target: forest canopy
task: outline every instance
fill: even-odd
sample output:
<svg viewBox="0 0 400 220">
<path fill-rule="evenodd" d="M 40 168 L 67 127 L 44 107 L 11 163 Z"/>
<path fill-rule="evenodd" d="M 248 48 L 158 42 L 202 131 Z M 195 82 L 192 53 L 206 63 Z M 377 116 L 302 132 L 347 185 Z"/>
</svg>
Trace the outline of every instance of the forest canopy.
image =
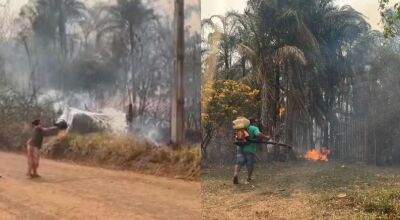
<svg viewBox="0 0 400 220">
<path fill-rule="evenodd" d="M 223 15 L 215 15 L 202 20 L 202 57 L 203 63 L 202 68 L 204 84 L 217 83 L 221 80 L 232 80 L 246 84 L 252 88 L 260 91 L 258 98 L 261 107 L 253 107 L 263 131 L 282 141 L 295 146 L 300 153 L 316 146 L 327 146 L 333 149 L 333 156 L 351 158 L 352 154 L 344 152 L 358 149 L 368 143 L 365 150 L 368 154 L 364 159 L 372 162 L 382 155 L 400 155 L 400 148 L 398 142 L 398 134 L 400 130 L 398 114 L 394 113 L 398 110 L 400 78 L 398 72 L 400 58 L 399 35 L 387 38 L 388 34 L 372 30 L 364 15 L 348 5 L 339 6 L 332 0 L 249 0 L 243 12 L 230 11 Z M 225 121 L 225 132 L 229 132 L 231 118 L 227 117 Z M 365 131 L 364 135 L 353 133 L 361 130 Z M 400 24 L 398 20 L 393 20 L 394 27 Z M 346 135 L 354 135 L 352 143 Z"/>
<path fill-rule="evenodd" d="M 0 27 L 0 78 L 17 92 L 31 97 L 32 102 L 39 102 L 50 97 L 56 102 L 62 101 L 71 106 L 96 110 L 109 107 L 124 111 L 129 102 L 133 102 L 135 117 L 150 119 L 161 126 L 168 126 L 170 110 L 168 103 L 170 95 L 170 79 L 173 72 L 174 47 L 173 28 L 173 14 L 160 6 L 172 8 L 167 1 L 149 3 L 141 0 L 98 1 L 98 2 L 75 0 L 30 0 L 19 9 L 17 14 L 12 13 L 10 0 L 0 8 L 3 17 Z M 186 82 L 200 82 L 200 31 L 187 22 L 185 31 L 186 45 Z M 190 113 L 186 115 L 188 129 L 199 130 L 200 112 L 200 85 L 188 88 L 186 107 Z M 187 4 L 186 19 L 199 16 L 199 6 L 195 4 Z"/>
</svg>

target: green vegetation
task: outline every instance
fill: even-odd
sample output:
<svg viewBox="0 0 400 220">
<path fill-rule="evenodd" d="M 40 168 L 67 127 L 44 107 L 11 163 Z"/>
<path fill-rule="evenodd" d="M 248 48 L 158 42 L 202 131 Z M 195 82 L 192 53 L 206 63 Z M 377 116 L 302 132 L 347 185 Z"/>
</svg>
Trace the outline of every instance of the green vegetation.
<svg viewBox="0 0 400 220">
<path fill-rule="evenodd" d="M 202 100 L 202 123 L 203 127 L 202 136 L 203 139 L 202 144 L 202 149 L 205 157 L 206 155 L 208 145 L 217 134 L 221 127 L 231 127 L 231 122 L 239 116 L 256 117 L 258 113 L 254 110 L 259 107 L 260 103 L 258 97 L 259 91 L 251 88 L 247 85 L 243 83 L 239 83 L 233 80 L 218 80 L 204 86 Z"/>
<path fill-rule="evenodd" d="M 389 0 L 379 0 L 379 7 L 382 19 L 382 21 L 384 25 L 384 33 L 385 37 L 395 37 L 400 35 L 400 28 L 399 24 L 400 20 L 400 2 L 397 2 Z M 391 7 L 391 3 L 395 3 L 393 7 Z"/>
<path fill-rule="evenodd" d="M 52 109 L 51 102 L 37 103 L 34 98 L 23 93 L 16 91 L 8 85 L 0 81 L 0 149 L 4 150 L 5 149 L 13 151 L 19 151 L 25 147 L 30 134 L 31 121 L 36 118 L 41 117 L 46 124 L 50 124 L 52 123 L 51 119 L 54 118 L 55 114 Z"/>
<path fill-rule="evenodd" d="M 391 163 L 386 161 L 400 161 L 400 150 L 395 143 L 400 130 L 400 119 L 396 111 L 399 107 L 399 86 L 400 78 L 398 73 L 400 57 L 399 37 L 387 38 L 381 32 L 373 31 L 363 15 L 349 5 L 339 6 L 332 0 L 249 0 L 243 12 L 229 12 L 224 15 L 216 15 L 203 20 L 202 27 L 205 34 L 203 38 L 203 74 L 206 84 L 220 80 L 232 80 L 243 83 L 260 92 L 258 98 L 260 106 L 255 105 L 253 112 L 257 114 L 263 132 L 294 146 L 303 151 L 315 146 L 318 138 L 322 146 L 330 147 L 337 152 L 343 149 L 350 151 L 355 148 L 354 144 L 364 147 L 368 153 L 364 158 L 370 163 Z M 347 131 L 339 130 L 343 127 L 366 133 L 359 136 L 357 143 L 350 143 L 346 137 Z M 353 121 L 366 121 L 362 128 L 355 129 L 347 124 Z M 211 143 L 210 146 L 227 145 L 231 143 Z M 318 137 L 311 136 L 316 130 L 321 131 Z M 355 159 L 359 155 L 345 155 Z M 389 156 L 393 159 L 380 159 Z M 226 134 L 229 130 L 219 131 Z M 280 110 L 284 108 L 284 115 Z"/>
</svg>

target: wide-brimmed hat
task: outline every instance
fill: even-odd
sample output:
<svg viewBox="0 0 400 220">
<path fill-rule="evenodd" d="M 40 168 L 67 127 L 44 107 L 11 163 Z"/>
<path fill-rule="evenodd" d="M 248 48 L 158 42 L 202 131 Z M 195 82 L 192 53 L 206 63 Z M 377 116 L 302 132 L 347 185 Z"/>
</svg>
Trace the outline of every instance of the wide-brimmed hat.
<svg viewBox="0 0 400 220">
<path fill-rule="evenodd" d="M 237 117 L 237 119 L 232 122 L 233 128 L 234 129 L 243 129 L 249 127 L 250 123 L 250 122 L 247 118 L 240 116 L 242 117 Z"/>
</svg>

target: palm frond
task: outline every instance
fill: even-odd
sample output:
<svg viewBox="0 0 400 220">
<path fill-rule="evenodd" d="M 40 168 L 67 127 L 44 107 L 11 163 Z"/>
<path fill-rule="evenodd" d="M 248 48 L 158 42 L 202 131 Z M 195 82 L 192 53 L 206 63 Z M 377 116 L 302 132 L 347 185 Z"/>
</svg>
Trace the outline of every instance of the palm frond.
<svg viewBox="0 0 400 220">
<path fill-rule="evenodd" d="M 214 30 L 212 31 L 221 32 L 222 32 L 221 28 L 209 18 L 207 19 L 203 19 L 201 22 L 201 26 L 203 30 L 209 26 Z"/>
<path fill-rule="evenodd" d="M 238 47 L 238 52 L 244 57 L 245 57 L 254 61 L 258 59 L 258 54 L 251 48 L 242 43 L 240 43 L 239 45 L 238 43 L 237 49 Z"/>
<path fill-rule="evenodd" d="M 277 49 L 274 55 L 274 62 L 277 64 L 279 64 L 287 60 L 291 59 L 296 61 L 302 64 L 302 65 L 306 65 L 307 63 L 307 61 L 303 52 L 298 47 L 292 46 L 284 46 L 278 49 Z"/>
</svg>

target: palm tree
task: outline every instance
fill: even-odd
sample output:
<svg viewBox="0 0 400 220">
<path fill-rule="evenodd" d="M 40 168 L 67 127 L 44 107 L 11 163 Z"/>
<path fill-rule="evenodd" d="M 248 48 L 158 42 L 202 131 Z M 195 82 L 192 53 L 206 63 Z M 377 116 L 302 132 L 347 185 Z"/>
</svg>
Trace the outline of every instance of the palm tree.
<svg viewBox="0 0 400 220">
<path fill-rule="evenodd" d="M 235 60 L 234 56 L 236 51 L 236 47 L 239 42 L 239 33 L 241 26 L 238 19 L 238 15 L 234 12 L 228 12 L 225 16 L 217 15 L 211 16 L 210 18 L 202 20 L 202 28 L 204 32 L 210 32 L 208 35 L 209 39 L 207 39 L 208 43 L 217 45 L 219 49 L 218 54 L 213 54 L 218 56 L 217 73 L 225 79 L 233 79 L 235 76 L 235 72 L 232 68 L 234 67 Z"/>
<path fill-rule="evenodd" d="M 332 0 L 249 0 L 244 14 L 231 13 L 230 19 L 236 18 L 235 24 L 226 22 L 227 18 L 218 16 L 205 20 L 204 24 L 208 24 L 215 33 L 219 33 L 221 42 L 219 45 L 221 57 L 226 58 L 224 51 L 229 51 L 229 55 L 238 54 L 231 65 L 219 65 L 216 71 L 223 72 L 231 71 L 238 72 L 233 68 L 241 64 L 245 70 L 242 79 L 261 89 L 261 100 L 262 104 L 261 117 L 264 127 L 271 133 L 277 126 L 277 117 L 280 105 L 284 103 L 287 108 L 288 135 L 289 142 L 293 120 L 296 116 L 316 119 L 317 123 L 324 128 L 327 138 L 328 124 L 335 122 L 336 115 L 332 109 L 339 109 L 340 96 L 347 96 L 352 80 L 351 66 L 345 57 L 358 37 L 367 31 L 369 27 L 362 15 L 349 6 L 339 8 L 335 6 Z M 229 42 L 229 36 L 235 36 L 235 42 Z M 234 34 L 230 34 L 227 30 L 235 30 Z M 217 18 L 222 26 L 217 26 Z M 214 48 L 212 55 L 217 53 Z M 339 86 L 346 87 L 339 90 Z M 345 100 L 347 106 L 350 102 Z M 307 126 L 312 127 L 312 123 Z"/>
<path fill-rule="evenodd" d="M 42 46 L 47 47 L 49 46 L 48 42 L 52 42 L 53 46 L 55 46 L 56 42 L 57 25 L 56 20 L 56 16 L 54 11 L 47 9 L 49 8 L 40 7 L 33 1 L 29 2 L 29 3 L 22 7 L 19 14 L 22 20 L 26 23 L 24 28 L 20 34 L 24 35 L 26 37 L 31 30 L 34 35 L 36 41 L 40 43 Z"/>
<path fill-rule="evenodd" d="M 261 88 L 261 98 L 262 104 L 261 117 L 264 128 L 271 132 L 276 128 L 280 103 L 282 102 L 283 94 L 287 92 L 281 83 L 288 81 L 290 77 L 294 77 L 294 74 L 289 74 L 288 70 L 293 71 L 297 69 L 290 65 L 306 65 L 306 58 L 303 51 L 304 45 L 316 52 L 319 46 L 315 37 L 306 24 L 299 10 L 291 7 L 291 1 L 284 1 L 250 0 L 244 14 L 241 19 L 246 21 L 241 21 L 248 33 L 246 35 L 243 42 L 239 45 L 243 55 L 246 55 L 251 61 L 253 70 L 253 74 L 247 76 L 247 80 L 251 79 L 257 86 Z"/>
<path fill-rule="evenodd" d="M 67 29 L 66 27 L 68 22 L 74 19 L 83 17 L 85 9 L 86 9 L 85 4 L 78 0 L 37 0 L 37 4 L 36 7 L 40 10 L 41 8 L 45 10 L 53 13 L 56 18 L 55 20 L 57 24 L 58 34 L 61 52 L 65 57 L 68 53 L 67 38 Z"/>
<path fill-rule="evenodd" d="M 102 20 L 99 24 L 99 31 L 97 37 L 97 41 L 100 42 L 103 37 L 108 34 L 117 35 L 121 35 L 120 39 L 124 40 L 124 37 L 127 36 L 128 40 L 127 44 L 129 48 L 130 67 L 126 68 L 125 75 L 125 83 L 127 82 L 129 72 L 131 73 L 132 85 L 134 85 L 135 81 L 135 74 L 133 70 L 134 54 L 136 49 L 135 44 L 139 37 L 138 30 L 143 27 L 144 24 L 150 21 L 155 20 L 156 17 L 153 10 L 148 8 L 143 4 L 141 0 L 118 0 L 116 5 L 104 8 L 107 14 Z M 135 89 L 132 89 L 132 94 L 133 102 L 135 101 L 136 97 Z M 128 91 L 126 83 L 125 84 L 124 93 Z"/>
<path fill-rule="evenodd" d="M 153 10 L 148 8 L 143 4 L 141 0 L 118 0 L 116 5 L 111 6 L 106 8 L 106 9 L 109 14 L 99 25 L 100 31 L 98 35 L 99 40 L 104 36 L 102 35 L 112 32 L 117 31 L 124 34 L 127 33 L 129 40 L 130 54 L 132 55 L 135 50 L 135 39 L 137 36 L 135 32 L 144 24 L 150 20 L 154 19 L 155 15 Z"/>
<path fill-rule="evenodd" d="M 330 4 L 319 5 L 318 14 L 311 14 L 313 19 L 310 18 L 310 26 L 314 26 L 314 32 L 320 43 L 321 52 L 318 59 L 312 58 L 315 60 L 316 72 L 314 72 L 315 82 L 319 85 L 313 84 L 311 90 L 312 90 L 313 98 L 316 102 L 313 106 L 312 112 L 321 120 L 320 122 L 324 128 L 324 145 L 328 146 L 328 137 L 329 123 L 331 126 L 337 123 L 337 119 L 336 112 L 341 110 L 343 102 L 349 110 L 349 94 L 353 73 L 347 59 L 347 53 L 351 50 L 352 46 L 360 36 L 368 31 L 369 26 L 362 15 L 349 6 L 344 6 L 339 8 L 330 1 Z M 339 99 L 342 103 L 337 103 Z M 346 96 L 346 99 L 341 98 Z"/>
<path fill-rule="evenodd" d="M 47 43 L 47 40 L 51 40 L 51 42 L 55 43 L 58 35 L 58 39 L 61 53 L 65 57 L 68 53 L 67 36 L 67 23 L 74 20 L 82 17 L 86 8 L 82 2 L 78 0 L 31 0 L 28 4 L 21 8 L 20 17 L 27 19 L 31 23 L 31 27 L 36 35 L 37 34 L 39 38 L 43 38 L 43 41 Z"/>
</svg>

